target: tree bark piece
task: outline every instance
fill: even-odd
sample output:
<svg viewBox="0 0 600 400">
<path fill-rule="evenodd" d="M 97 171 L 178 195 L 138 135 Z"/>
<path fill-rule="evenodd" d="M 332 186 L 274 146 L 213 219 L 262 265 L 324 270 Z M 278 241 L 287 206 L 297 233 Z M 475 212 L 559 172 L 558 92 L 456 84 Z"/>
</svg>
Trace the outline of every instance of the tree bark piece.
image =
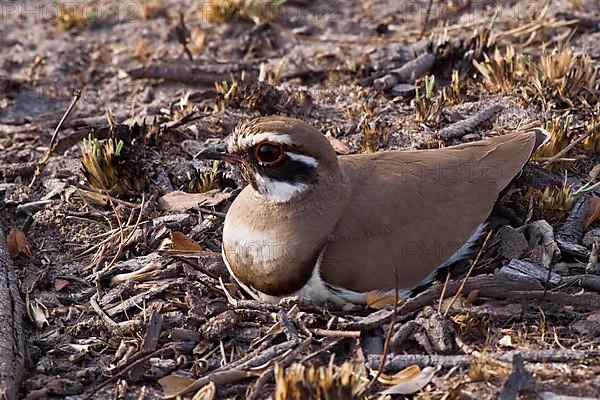
<svg viewBox="0 0 600 400">
<path fill-rule="evenodd" d="M 423 54 L 408 62 L 401 67 L 390 71 L 389 73 L 380 78 L 374 80 L 374 87 L 380 90 L 384 90 L 392 88 L 400 83 L 412 83 L 420 77 L 428 73 L 434 66 L 436 59 L 435 55 L 429 52 Z"/>
<path fill-rule="evenodd" d="M 584 226 L 590 205 L 589 197 L 585 196 L 577 200 L 573 206 L 564 224 L 558 230 L 556 235 L 557 239 L 575 244 L 579 244 L 580 243 L 584 233 Z"/>
<path fill-rule="evenodd" d="M 463 120 L 455 123 L 440 130 L 434 135 L 440 139 L 447 140 L 461 137 L 472 132 L 483 123 L 493 118 L 503 110 L 503 107 L 499 105 L 493 105 L 487 108 L 486 108 Z"/>
<path fill-rule="evenodd" d="M 4 233 L 0 229 L 0 398 L 8 400 L 17 399 L 19 387 L 23 376 L 24 360 L 24 343 L 22 323 L 24 308 L 18 287 L 18 283 L 9 254 Z"/>
</svg>

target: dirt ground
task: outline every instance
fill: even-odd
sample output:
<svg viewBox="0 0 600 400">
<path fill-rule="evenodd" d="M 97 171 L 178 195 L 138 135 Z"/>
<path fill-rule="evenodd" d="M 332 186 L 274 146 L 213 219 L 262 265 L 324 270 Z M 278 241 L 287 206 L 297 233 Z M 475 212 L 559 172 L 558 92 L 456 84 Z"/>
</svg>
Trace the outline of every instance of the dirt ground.
<svg viewBox="0 0 600 400">
<path fill-rule="evenodd" d="M 596 0 L 431 1 L 327 1 L 295 0 L 266 2 L 145 0 L 65 2 L 43 1 L 0 2 L 0 226 L 18 251 L 12 256 L 26 310 L 24 325 L 26 356 L 21 398 L 118 399 L 152 399 L 176 393 L 195 399 L 347 399 L 392 397 L 439 398 L 600 398 L 600 268 L 598 260 L 600 203 L 596 198 L 600 147 L 600 105 L 600 6 Z M 256 116 L 282 114 L 304 119 L 329 136 L 340 153 L 441 147 L 518 130 L 547 129 L 554 137 L 503 198 L 491 225 L 495 229 L 479 254 L 447 271 L 402 306 L 378 305 L 343 310 L 313 305 L 296 298 L 272 306 L 250 301 L 228 275 L 219 256 L 224 213 L 244 184 L 230 166 L 198 160 L 196 154 L 209 145 L 221 145 L 237 124 Z M 401 86 L 381 85 L 381 78 L 398 76 L 392 71 L 425 54 L 431 55 L 432 64 Z M 175 190 L 198 194 L 193 207 L 172 204 L 165 196 Z M 472 127 L 449 137 L 439 131 L 495 109 Z M 121 152 L 93 170 L 94 157 L 121 142 Z M 330 367 L 316 378 L 296 365 Z M 73 102 L 72 110 L 62 125 L 58 122 Z M 26 239 L 15 242 L 15 232 L 23 232 Z M 464 288 L 459 287 L 473 264 Z M 381 393 L 395 387 L 397 395 Z"/>
</svg>

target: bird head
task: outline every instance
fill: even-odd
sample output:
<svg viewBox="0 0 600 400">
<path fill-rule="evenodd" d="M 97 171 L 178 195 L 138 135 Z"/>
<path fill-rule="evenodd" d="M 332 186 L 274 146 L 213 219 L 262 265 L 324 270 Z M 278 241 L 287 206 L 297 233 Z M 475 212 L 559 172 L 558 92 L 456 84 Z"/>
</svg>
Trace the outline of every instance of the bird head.
<svg viewBox="0 0 600 400">
<path fill-rule="evenodd" d="M 322 133 L 303 121 L 285 117 L 261 117 L 237 126 L 229 139 L 228 147 L 226 152 L 208 149 L 199 154 L 198 158 L 223 160 L 239 167 L 242 176 L 258 194 L 273 202 L 288 202 L 310 191 L 322 177 L 340 172 L 335 151 Z"/>
</svg>

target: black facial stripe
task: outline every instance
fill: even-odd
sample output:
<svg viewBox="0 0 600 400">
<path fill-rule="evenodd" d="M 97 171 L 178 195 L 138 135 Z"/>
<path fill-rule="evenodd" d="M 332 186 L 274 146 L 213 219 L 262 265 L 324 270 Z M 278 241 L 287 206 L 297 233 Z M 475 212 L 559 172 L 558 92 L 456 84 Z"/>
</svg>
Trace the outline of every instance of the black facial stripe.
<svg viewBox="0 0 600 400">
<path fill-rule="evenodd" d="M 315 166 L 307 163 L 300 160 L 294 159 L 288 155 L 289 153 L 302 155 L 301 154 L 287 147 L 284 148 L 285 153 L 282 161 L 274 165 L 261 165 L 255 157 L 253 151 L 248 152 L 252 167 L 261 175 L 267 178 L 292 184 L 299 183 L 311 183 L 317 180 L 317 172 Z"/>
<path fill-rule="evenodd" d="M 288 148 L 285 148 L 285 154 L 282 161 L 274 165 L 261 165 L 254 156 L 254 152 L 249 152 L 252 165 L 260 175 L 277 181 L 286 182 L 291 184 L 300 183 L 311 183 L 317 180 L 317 171 L 314 165 L 308 164 L 301 160 L 294 159 L 288 155 L 289 153 L 296 154 L 300 154 Z"/>
</svg>

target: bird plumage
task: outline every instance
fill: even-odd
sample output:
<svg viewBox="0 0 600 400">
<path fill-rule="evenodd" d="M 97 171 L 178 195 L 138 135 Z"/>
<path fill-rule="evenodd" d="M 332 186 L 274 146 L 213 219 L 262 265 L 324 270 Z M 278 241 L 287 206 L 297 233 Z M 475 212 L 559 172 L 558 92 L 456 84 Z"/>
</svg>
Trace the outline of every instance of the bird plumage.
<svg viewBox="0 0 600 400">
<path fill-rule="evenodd" d="M 268 117 L 254 120 L 237 128 L 229 141 L 229 152 L 239 158 L 242 174 L 250 183 L 236 198 L 228 212 L 223 233 L 223 254 L 228 267 L 236 279 L 258 298 L 271 302 L 288 295 L 306 295 L 319 302 L 327 300 L 362 302 L 367 291 L 393 291 L 396 282 L 407 293 L 426 279 L 476 234 L 489 215 L 500 193 L 520 171 L 537 146 L 535 134 L 520 132 L 441 149 L 412 151 L 390 151 L 364 155 L 337 156 L 325 137 L 318 131 L 302 121 L 281 117 Z M 282 150 L 281 158 L 274 164 L 261 162 L 257 147 L 267 142 L 269 151 Z M 277 186 L 264 181 L 299 189 L 276 197 Z"/>
</svg>

